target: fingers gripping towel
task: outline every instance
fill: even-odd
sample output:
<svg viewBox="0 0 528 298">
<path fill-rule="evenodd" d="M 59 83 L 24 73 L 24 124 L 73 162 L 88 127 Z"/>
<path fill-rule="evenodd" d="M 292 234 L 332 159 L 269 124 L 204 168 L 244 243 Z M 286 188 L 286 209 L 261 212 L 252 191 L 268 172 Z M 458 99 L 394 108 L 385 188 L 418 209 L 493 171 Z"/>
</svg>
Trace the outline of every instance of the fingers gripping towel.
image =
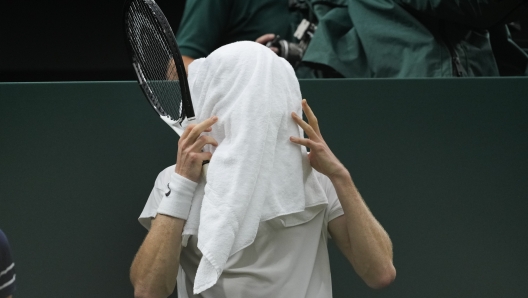
<svg viewBox="0 0 528 298">
<path fill-rule="evenodd" d="M 223 270 L 228 258 L 253 242 L 260 222 L 279 217 L 285 227 L 297 225 L 307 222 L 324 209 L 328 201 L 308 161 L 306 149 L 289 141 L 289 136 L 302 136 L 302 132 L 291 117 L 291 111 L 301 115 L 301 95 L 299 85 L 292 68 L 287 61 L 277 56 L 267 48 L 255 42 L 238 42 L 221 47 L 205 58 L 194 61 L 189 67 L 190 87 L 198 123 L 215 114 L 219 119 L 209 134 L 220 144 L 215 148 L 209 145 L 203 150 L 213 152 L 208 171 L 204 197 L 200 199 L 196 196 L 183 232 L 184 245 L 190 235 L 198 235 L 198 247 L 203 255 L 197 271 L 194 283 L 194 294 L 201 293 L 215 284 Z"/>
</svg>

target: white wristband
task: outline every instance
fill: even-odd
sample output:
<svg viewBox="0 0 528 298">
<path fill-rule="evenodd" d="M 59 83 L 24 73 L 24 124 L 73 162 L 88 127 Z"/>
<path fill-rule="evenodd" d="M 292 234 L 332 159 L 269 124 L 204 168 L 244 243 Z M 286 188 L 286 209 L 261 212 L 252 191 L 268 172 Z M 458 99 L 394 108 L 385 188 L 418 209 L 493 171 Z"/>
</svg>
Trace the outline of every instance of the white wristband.
<svg viewBox="0 0 528 298">
<path fill-rule="evenodd" d="M 187 220 L 191 207 L 193 196 L 198 183 L 194 182 L 175 173 L 171 173 L 167 191 L 160 204 L 157 210 L 157 213 L 171 216 L 182 219 Z"/>
</svg>

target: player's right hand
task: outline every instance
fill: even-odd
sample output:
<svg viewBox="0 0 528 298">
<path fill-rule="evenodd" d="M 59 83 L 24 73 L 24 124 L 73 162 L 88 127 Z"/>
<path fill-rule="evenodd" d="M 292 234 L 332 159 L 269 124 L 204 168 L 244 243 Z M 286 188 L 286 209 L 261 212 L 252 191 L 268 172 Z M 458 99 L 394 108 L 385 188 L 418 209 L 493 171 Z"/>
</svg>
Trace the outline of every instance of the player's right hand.
<svg viewBox="0 0 528 298">
<path fill-rule="evenodd" d="M 215 146 L 219 146 L 216 140 L 210 136 L 200 135 L 204 132 L 210 132 L 212 129 L 212 125 L 218 121 L 218 117 L 214 116 L 209 118 L 198 124 L 192 124 L 188 125 L 178 142 L 178 149 L 175 172 L 180 175 L 192 181 L 197 182 L 199 181 L 202 169 L 202 162 L 206 160 L 210 160 L 212 156 L 212 152 L 202 152 L 203 147 L 208 144 Z"/>
</svg>

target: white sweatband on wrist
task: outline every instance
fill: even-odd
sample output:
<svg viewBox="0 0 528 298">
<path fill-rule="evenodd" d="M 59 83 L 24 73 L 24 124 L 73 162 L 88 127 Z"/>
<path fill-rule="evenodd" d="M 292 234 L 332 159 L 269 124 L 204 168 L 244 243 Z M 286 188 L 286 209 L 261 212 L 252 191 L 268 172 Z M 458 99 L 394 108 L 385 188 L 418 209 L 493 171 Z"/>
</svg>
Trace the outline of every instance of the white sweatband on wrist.
<svg viewBox="0 0 528 298">
<path fill-rule="evenodd" d="M 162 214 L 182 219 L 187 220 L 191 207 L 193 196 L 198 183 L 194 182 L 175 173 L 171 173 L 170 179 L 167 190 L 157 210 L 157 214 Z"/>
</svg>

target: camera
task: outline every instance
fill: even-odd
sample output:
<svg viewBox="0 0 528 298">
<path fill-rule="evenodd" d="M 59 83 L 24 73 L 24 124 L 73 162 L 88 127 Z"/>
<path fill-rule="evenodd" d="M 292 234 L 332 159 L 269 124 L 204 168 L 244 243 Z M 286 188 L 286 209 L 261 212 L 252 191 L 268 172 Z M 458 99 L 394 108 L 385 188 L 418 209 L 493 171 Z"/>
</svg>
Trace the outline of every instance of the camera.
<svg viewBox="0 0 528 298">
<path fill-rule="evenodd" d="M 277 55 L 285 59 L 295 68 L 299 65 L 301 61 L 305 51 L 309 44 L 317 27 L 316 25 L 310 22 L 305 19 L 303 19 L 295 31 L 294 36 L 299 42 L 298 43 L 290 42 L 286 40 L 282 39 L 278 35 L 271 41 L 266 44 L 267 47 L 274 47 L 278 49 Z"/>
</svg>

